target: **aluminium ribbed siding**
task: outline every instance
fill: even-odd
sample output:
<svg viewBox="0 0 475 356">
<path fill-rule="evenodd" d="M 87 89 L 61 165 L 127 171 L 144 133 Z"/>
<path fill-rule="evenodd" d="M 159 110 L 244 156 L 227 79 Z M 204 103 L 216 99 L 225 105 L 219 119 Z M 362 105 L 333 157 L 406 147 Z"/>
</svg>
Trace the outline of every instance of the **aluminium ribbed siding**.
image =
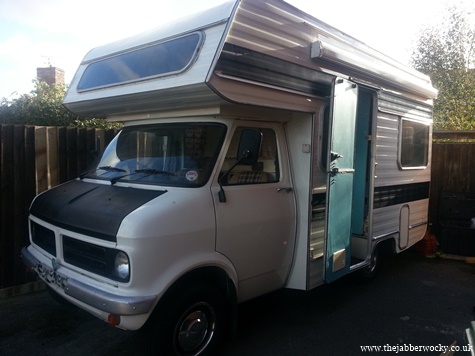
<svg viewBox="0 0 475 356">
<path fill-rule="evenodd" d="M 401 169 L 398 164 L 398 155 L 400 132 L 400 122 L 402 118 L 428 123 L 432 123 L 432 107 L 391 93 L 381 92 L 378 99 L 378 107 L 375 150 L 375 189 L 379 187 L 387 187 L 407 185 L 409 187 L 414 186 L 425 186 L 424 182 L 429 184 L 431 176 L 430 158 L 431 152 L 431 133 L 429 137 L 429 162 L 427 166 L 421 169 Z M 421 197 L 420 193 L 413 192 L 415 200 L 381 207 L 376 207 L 373 211 L 373 228 L 372 232 L 373 238 L 381 238 L 393 233 L 399 233 L 399 218 L 402 205 L 409 205 L 410 215 L 409 245 L 421 238 L 425 231 L 428 218 L 428 197 Z"/>
<path fill-rule="evenodd" d="M 373 238 L 381 238 L 393 233 L 399 233 L 399 217 L 402 204 L 376 209 L 375 208 L 373 215 Z M 409 223 L 410 227 L 410 239 L 420 238 L 422 236 L 413 236 L 419 234 L 420 232 L 421 225 L 424 232 L 426 228 L 425 222 L 426 224 L 428 220 L 428 199 L 427 199 L 417 201 L 408 203 L 410 210 L 410 219 Z"/>
<path fill-rule="evenodd" d="M 388 93 L 380 93 L 378 101 L 378 107 L 376 137 L 375 160 L 377 164 L 375 168 L 375 187 L 426 182 L 430 181 L 430 156 L 431 150 L 429 147 L 429 162 L 426 168 L 420 169 L 400 169 L 398 162 L 398 157 L 400 130 L 400 122 L 401 118 L 405 118 L 428 123 L 432 122 L 431 115 L 431 107 L 412 100 Z M 430 146 L 431 134 L 428 141 Z"/>
</svg>

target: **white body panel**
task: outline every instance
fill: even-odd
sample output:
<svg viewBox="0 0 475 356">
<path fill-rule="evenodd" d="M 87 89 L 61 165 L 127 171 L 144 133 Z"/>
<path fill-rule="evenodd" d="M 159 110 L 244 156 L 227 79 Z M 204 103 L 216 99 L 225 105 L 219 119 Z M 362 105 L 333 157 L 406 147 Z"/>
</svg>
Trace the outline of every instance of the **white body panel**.
<svg viewBox="0 0 475 356">
<path fill-rule="evenodd" d="M 308 134 L 312 129 L 313 114 L 296 114 L 293 120 L 286 125 L 286 130 L 291 160 L 291 165 L 295 184 L 294 189 L 297 201 L 297 236 L 292 269 L 287 284 L 288 288 L 306 289 L 309 251 L 309 236 L 310 232 L 309 219 L 310 193 L 311 189 L 310 182 L 311 171 L 310 171 L 312 155 L 312 138 Z"/>
</svg>

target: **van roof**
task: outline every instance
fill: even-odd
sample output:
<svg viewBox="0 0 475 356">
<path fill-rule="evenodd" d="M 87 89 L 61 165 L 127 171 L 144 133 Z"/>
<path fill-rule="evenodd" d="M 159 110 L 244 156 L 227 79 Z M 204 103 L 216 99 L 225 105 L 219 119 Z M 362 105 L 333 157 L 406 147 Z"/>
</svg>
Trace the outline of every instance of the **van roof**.
<svg viewBox="0 0 475 356">
<path fill-rule="evenodd" d="M 79 114 L 108 116 L 145 112 L 175 110 L 179 108 L 198 108 L 222 105 L 227 102 L 237 102 L 276 107 L 282 105 L 288 109 L 298 109 L 300 101 L 285 103 L 280 100 L 266 103 L 265 97 L 258 100 L 241 92 L 246 87 L 260 87 L 263 96 L 267 96 L 263 87 L 289 92 L 298 97 L 327 95 L 330 83 L 336 76 L 345 77 L 370 86 L 408 94 L 421 101 L 429 101 L 436 97 L 437 92 L 432 86 L 427 76 L 401 64 L 348 35 L 281 0 L 233 0 L 216 7 L 148 32 L 93 49 L 83 59 L 70 85 L 63 102 L 68 109 Z"/>
</svg>

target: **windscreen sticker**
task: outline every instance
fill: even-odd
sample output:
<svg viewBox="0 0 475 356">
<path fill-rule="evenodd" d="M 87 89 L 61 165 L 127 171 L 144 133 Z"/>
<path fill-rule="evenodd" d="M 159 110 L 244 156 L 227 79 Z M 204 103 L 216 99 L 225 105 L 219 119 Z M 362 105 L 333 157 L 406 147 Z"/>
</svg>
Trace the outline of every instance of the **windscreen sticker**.
<svg viewBox="0 0 475 356">
<path fill-rule="evenodd" d="M 198 179 L 198 172 L 193 170 L 186 172 L 186 179 L 191 182 L 192 182 Z"/>
</svg>

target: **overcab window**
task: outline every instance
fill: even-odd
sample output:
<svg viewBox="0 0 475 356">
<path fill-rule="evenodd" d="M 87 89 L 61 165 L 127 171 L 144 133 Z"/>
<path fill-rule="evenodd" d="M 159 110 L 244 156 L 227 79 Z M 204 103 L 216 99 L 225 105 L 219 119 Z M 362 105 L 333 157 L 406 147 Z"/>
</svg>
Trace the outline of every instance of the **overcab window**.
<svg viewBox="0 0 475 356">
<path fill-rule="evenodd" d="M 199 47 L 203 37 L 201 33 L 196 32 L 191 34 L 163 42 L 151 44 L 131 51 L 117 54 L 107 58 L 90 63 L 85 70 L 77 87 L 78 91 L 83 91 L 122 84 L 151 78 L 179 73 L 187 69 L 197 56 Z"/>
</svg>

